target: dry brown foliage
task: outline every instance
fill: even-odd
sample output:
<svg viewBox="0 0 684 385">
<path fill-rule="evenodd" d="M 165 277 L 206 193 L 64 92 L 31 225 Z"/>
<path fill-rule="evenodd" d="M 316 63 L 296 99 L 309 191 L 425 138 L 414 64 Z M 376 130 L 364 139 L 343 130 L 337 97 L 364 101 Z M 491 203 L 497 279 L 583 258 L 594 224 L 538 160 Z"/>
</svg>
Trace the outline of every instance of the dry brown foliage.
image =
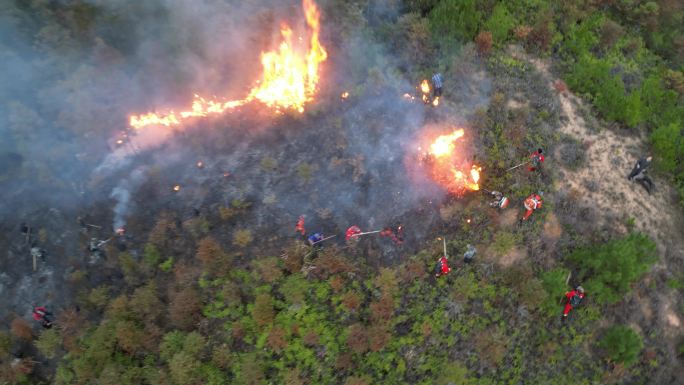
<svg viewBox="0 0 684 385">
<path fill-rule="evenodd" d="M 267 342 L 269 346 L 274 352 L 279 353 L 289 345 L 286 338 L 286 331 L 279 327 L 274 327 L 269 333 L 267 338 Z"/>
<path fill-rule="evenodd" d="M 375 286 L 379 288 L 383 294 L 391 296 L 395 295 L 398 289 L 399 284 L 398 283 L 396 271 L 390 268 L 381 268 L 379 274 L 375 278 L 374 282 Z"/>
<path fill-rule="evenodd" d="M 268 257 L 255 260 L 253 264 L 260 274 L 262 279 L 268 283 L 272 283 L 280 279 L 283 275 L 282 271 L 279 266 L 279 262 L 278 258 L 274 257 Z"/>
<path fill-rule="evenodd" d="M 505 337 L 498 328 L 491 328 L 477 333 L 474 337 L 475 348 L 478 352 L 481 359 L 490 366 L 498 366 L 502 361 L 507 348 L 507 341 Z"/>
<path fill-rule="evenodd" d="M 339 370 L 344 370 L 352 368 L 353 364 L 353 357 L 352 353 L 341 353 L 337 358 L 335 364 L 335 368 Z"/>
<path fill-rule="evenodd" d="M 208 265 L 219 257 L 223 254 L 223 250 L 219 243 L 212 237 L 209 236 L 204 238 L 199 241 L 196 254 L 196 258 L 200 260 L 203 264 Z"/>
<path fill-rule="evenodd" d="M 16 317 L 12 320 L 10 329 L 12 334 L 27 341 L 31 341 L 33 338 L 33 332 L 31 327 L 28 322 L 21 318 Z"/>
<path fill-rule="evenodd" d="M 284 251 L 281 257 L 284 262 L 284 266 L 287 271 L 291 273 L 299 272 L 303 265 L 303 258 L 309 251 L 308 247 L 303 243 L 299 241 L 295 241 L 290 243 Z"/>
<path fill-rule="evenodd" d="M 401 271 L 401 279 L 402 283 L 407 284 L 411 283 L 417 279 L 424 277 L 425 273 L 425 268 L 422 262 L 415 260 L 411 260 L 413 261 L 409 261 Z"/>
<path fill-rule="evenodd" d="M 394 312 L 395 305 L 393 297 L 387 294 L 383 294 L 379 300 L 371 303 L 370 307 L 371 311 L 371 318 L 376 322 L 385 322 L 389 320 L 392 316 Z"/>
<path fill-rule="evenodd" d="M 350 290 L 349 292 L 345 293 L 341 301 L 342 305 L 350 312 L 356 311 L 359 307 L 361 303 L 361 298 L 359 294 Z"/>
<path fill-rule="evenodd" d="M 370 331 L 370 338 L 369 345 L 371 351 L 376 352 L 381 350 L 388 344 L 391 339 L 391 335 L 386 329 L 384 325 L 374 326 Z"/>
<path fill-rule="evenodd" d="M 537 24 L 532 30 L 528 36 L 528 44 L 539 51 L 544 52 L 548 51 L 550 44 L 552 40 L 552 32 L 549 26 L 550 21 L 544 19 Z"/>
<path fill-rule="evenodd" d="M 329 279 L 329 283 L 331 287 L 335 293 L 339 293 L 344 287 L 345 281 L 341 276 L 337 275 Z"/>
<path fill-rule="evenodd" d="M 526 40 L 529 34 L 531 33 L 532 29 L 530 26 L 525 25 L 521 25 L 514 28 L 514 34 L 516 38 L 522 41 Z"/>
<path fill-rule="evenodd" d="M 232 357 L 229 345 L 225 343 L 214 347 L 212 353 L 212 357 L 211 359 L 213 364 L 222 369 L 228 369 L 232 364 Z"/>
<path fill-rule="evenodd" d="M 493 45 L 493 40 L 492 33 L 488 31 L 482 31 L 476 36 L 475 41 L 476 45 L 478 54 L 482 56 L 486 56 L 490 52 Z"/>
<path fill-rule="evenodd" d="M 349 327 L 349 333 L 347 337 L 347 343 L 350 348 L 355 352 L 361 354 L 367 352 L 369 348 L 368 333 L 364 325 L 358 323 L 353 325 Z"/>
<path fill-rule="evenodd" d="M 245 328 L 240 321 L 236 321 L 232 323 L 231 328 L 231 335 L 234 339 L 238 340 L 242 340 L 245 337 L 247 332 Z"/>
<path fill-rule="evenodd" d="M 313 346 L 317 345 L 319 341 L 319 337 L 318 334 L 313 331 L 309 331 L 303 338 L 303 341 L 306 346 Z"/>
<path fill-rule="evenodd" d="M 567 92 L 568 90 L 567 84 L 562 80 L 558 79 L 560 80 L 556 80 L 553 84 L 553 86 L 556 91 L 557 92 L 563 94 Z"/>
<path fill-rule="evenodd" d="M 256 296 L 256 297 L 254 306 L 252 310 L 252 316 L 257 325 L 262 327 L 271 323 L 275 316 L 275 311 L 273 307 L 273 300 L 271 296 L 267 294 L 260 294 Z"/>
<path fill-rule="evenodd" d="M 116 325 L 115 334 L 118 346 L 124 351 L 130 354 L 134 354 L 141 346 L 141 341 L 142 337 L 139 326 L 130 321 L 119 321 Z"/>
<path fill-rule="evenodd" d="M 175 293 L 171 297 L 171 302 L 169 306 L 169 318 L 174 326 L 182 330 L 191 330 L 200 319 L 201 304 L 198 291 L 192 287 L 187 287 Z"/>
<path fill-rule="evenodd" d="M 323 250 L 321 254 L 316 261 L 315 264 L 317 268 L 317 274 L 325 279 L 331 275 L 336 274 L 356 271 L 355 265 L 343 257 L 335 254 L 339 253 L 336 247 L 331 247 Z"/>
<path fill-rule="evenodd" d="M 167 213 L 162 213 L 150 233 L 148 238 L 149 242 L 155 245 L 155 246 L 162 247 L 166 244 L 167 240 L 171 238 L 177 234 L 177 230 L 176 221 Z"/>
</svg>

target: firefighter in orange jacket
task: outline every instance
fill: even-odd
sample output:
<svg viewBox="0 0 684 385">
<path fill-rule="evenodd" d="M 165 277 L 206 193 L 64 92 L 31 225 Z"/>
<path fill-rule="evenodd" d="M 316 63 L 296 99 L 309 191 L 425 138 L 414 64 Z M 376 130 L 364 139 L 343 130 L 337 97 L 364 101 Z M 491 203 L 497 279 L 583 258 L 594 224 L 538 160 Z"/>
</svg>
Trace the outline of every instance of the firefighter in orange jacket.
<svg viewBox="0 0 684 385">
<path fill-rule="evenodd" d="M 527 198 L 525 199 L 524 204 L 526 211 L 524 215 L 521 219 L 522 222 L 528 219 L 534 211 L 542 207 L 542 201 L 541 196 L 542 192 L 538 194 L 532 194 Z"/>
<path fill-rule="evenodd" d="M 568 314 L 573 308 L 579 306 L 585 296 L 584 290 L 582 286 L 577 286 L 576 288 L 570 291 L 565 293 L 566 303 L 563 312 L 562 320 L 567 319 Z"/>
</svg>

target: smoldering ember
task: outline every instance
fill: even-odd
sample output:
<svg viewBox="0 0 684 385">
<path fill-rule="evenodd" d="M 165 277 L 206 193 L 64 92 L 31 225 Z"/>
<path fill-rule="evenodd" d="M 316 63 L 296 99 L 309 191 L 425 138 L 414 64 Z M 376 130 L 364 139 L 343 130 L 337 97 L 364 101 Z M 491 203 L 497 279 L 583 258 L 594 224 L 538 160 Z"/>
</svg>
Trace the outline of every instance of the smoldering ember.
<svg viewBox="0 0 684 385">
<path fill-rule="evenodd" d="M 0 384 L 344 384 L 680 384 L 684 375 L 684 140 L 684 7 L 667 0 L 646 2 L 407 0 L 207 0 L 8 1 L 0 7 L 0 134 L 0 251 L 0 311 Z"/>
</svg>

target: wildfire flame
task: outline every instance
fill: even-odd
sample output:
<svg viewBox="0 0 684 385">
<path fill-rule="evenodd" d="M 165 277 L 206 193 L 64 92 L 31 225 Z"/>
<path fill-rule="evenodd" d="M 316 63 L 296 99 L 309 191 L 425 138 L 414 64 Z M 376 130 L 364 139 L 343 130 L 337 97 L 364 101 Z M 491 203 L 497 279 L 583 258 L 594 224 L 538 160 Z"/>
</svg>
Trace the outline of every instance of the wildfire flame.
<svg viewBox="0 0 684 385">
<path fill-rule="evenodd" d="M 436 138 L 430 146 L 430 154 L 437 158 L 448 156 L 452 154 L 455 148 L 455 142 L 464 135 L 464 129 L 459 129 L 448 135 L 442 135 Z"/>
<path fill-rule="evenodd" d="M 277 50 L 261 53 L 261 62 L 263 70 L 260 78 L 244 99 L 227 101 L 211 100 L 195 95 L 190 110 L 176 113 L 172 110 L 166 113 L 159 114 L 152 112 L 144 114 L 130 116 L 129 125 L 137 130 L 150 125 L 170 126 L 179 125 L 186 119 L 204 117 L 211 115 L 219 115 L 253 101 L 257 100 L 279 112 L 283 109 L 291 109 L 303 113 L 305 104 L 312 101 L 317 89 L 320 78 L 319 71 L 320 64 L 327 59 L 327 52 L 319 41 L 320 29 L 320 12 L 313 0 L 302 0 L 303 7 L 307 24 L 311 35 L 307 52 L 300 47 L 295 47 L 292 37 L 293 31 L 289 26 L 283 25 L 281 29 L 283 40 Z"/>
<path fill-rule="evenodd" d="M 460 195 L 466 190 L 476 191 L 480 189 L 479 183 L 481 170 L 481 167 L 472 164 L 469 171 L 464 171 L 459 165 L 458 154 L 456 150 L 457 141 L 464 135 L 464 129 L 455 129 L 452 133 L 438 136 L 429 145 L 428 153 L 424 160 L 429 169 L 430 176 L 438 183 L 445 187 L 449 192 Z"/>
<path fill-rule="evenodd" d="M 427 80 L 425 79 L 421 82 L 420 87 L 420 89 L 422 93 L 422 99 L 424 103 L 429 104 L 430 102 L 430 86 Z"/>
</svg>

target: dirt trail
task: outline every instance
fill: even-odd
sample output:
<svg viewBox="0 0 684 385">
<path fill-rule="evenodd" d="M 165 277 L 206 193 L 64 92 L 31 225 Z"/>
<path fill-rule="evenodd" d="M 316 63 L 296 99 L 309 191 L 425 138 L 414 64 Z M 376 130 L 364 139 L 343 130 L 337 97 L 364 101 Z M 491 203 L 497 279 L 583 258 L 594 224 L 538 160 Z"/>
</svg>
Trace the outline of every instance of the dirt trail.
<svg viewBox="0 0 684 385">
<path fill-rule="evenodd" d="M 559 182 L 558 189 L 578 198 L 578 204 L 585 207 L 594 207 L 600 215 L 598 225 L 611 227 L 619 232 L 627 233 L 626 222 L 633 217 L 635 229 L 652 237 L 658 244 L 659 261 L 643 282 L 646 287 L 654 278 L 659 285 L 655 298 L 637 289 L 626 300 L 628 307 L 642 310 L 637 314 L 625 315 L 629 320 L 657 327 L 670 342 L 669 350 L 673 353 L 676 340 L 682 333 L 681 325 L 683 321 L 677 313 L 678 294 L 676 290 L 668 288 L 663 281 L 681 269 L 684 261 L 684 237 L 682 231 L 681 207 L 677 201 L 677 193 L 665 178 L 653 177 L 657 189 L 651 195 L 640 185 L 628 181 L 626 177 L 637 159 L 647 152 L 646 138 L 632 133 L 625 135 L 606 128 L 595 130 L 582 118 L 581 111 L 585 107 L 580 99 L 568 91 L 559 93 L 563 116 L 560 131 L 577 139 L 584 145 L 587 154 L 585 165 L 576 170 L 566 169 L 552 159 L 560 156 L 559 150 L 548 159 L 562 171 L 562 178 Z M 547 62 L 527 58 L 547 80 L 550 88 L 559 80 L 550 73 Z"/>
</svg>

